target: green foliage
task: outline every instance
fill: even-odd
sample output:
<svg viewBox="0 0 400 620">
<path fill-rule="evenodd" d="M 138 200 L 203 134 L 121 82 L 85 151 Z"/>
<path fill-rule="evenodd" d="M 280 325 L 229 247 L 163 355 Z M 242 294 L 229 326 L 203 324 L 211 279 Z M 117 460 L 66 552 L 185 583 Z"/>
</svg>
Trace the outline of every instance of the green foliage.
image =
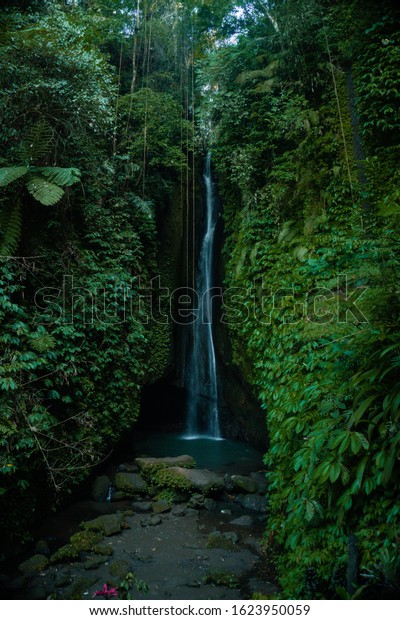
<svg viewBox="0 0 400 620">
<path fill-rule="evenodd" d="M 358 1 L 349 6 L 341 2 L 327 10 L 318 2 L 302 3 L 294 1 L 274 3 L 272 17 L 280 27 L 272 34 L 271 15 L 257 16 L 235 46 L 218 49 L 202 62 L 202 83 L 217 83 L 211 102 L 205 101 L 203 116 L 216 124 L 211 135 L 220 191 L 224 200 L 226 288 L 241 291 L 242 301 L 225 310 L 237 365 L 254 386 L 265 412 L 270 442 L 265 458 L 269 484 L 269 511 L 266 540 L 279 551 L 278 567 L 283 595 L 290 598 L 335 597 L 345 583 L 349 534 L 357 534 L 363 571 L 371 568 L 380 549 L 393 547 L 398 539 L 399 447 L 398 289 L 396 279 L 399 268 L 397 177 L 398 163 L 397 139 L 398 121 L 393 101 L 398 76 L 394 70 L 397 52 L 393 13 L 382 21 L 383 9 L 371 5 L 366 13 Z M 352 61 L 357 102 L 343 66 Z M 349 294 L 361 286 L 356 296 L 360 315 L 348 301 Z M 363 135 L 367 160 L 364 175 L 360 145 Z M 389 92 L 385 89 L 383 75 L 387 75 Z"/>
</svg>

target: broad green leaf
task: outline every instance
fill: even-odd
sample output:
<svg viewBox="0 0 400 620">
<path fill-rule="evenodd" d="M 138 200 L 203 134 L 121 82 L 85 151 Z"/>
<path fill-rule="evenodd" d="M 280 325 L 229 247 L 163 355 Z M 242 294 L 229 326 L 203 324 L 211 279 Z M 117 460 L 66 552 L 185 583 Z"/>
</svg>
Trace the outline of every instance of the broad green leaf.
<svg viewBox="0 0 400 620">
<path fill-rule="evenodd" d="M 27 184 L 28 191 L 32 194 L 32 196 L 42 204 L 46 206 L 53 206 L 64 196 L 64 190 L 57 185 L 51 183 L 41 177 L 36 176 L 31 178 Z"/>
<path fill-rule="evenodd" d="M 81 174 L 80 170 L 76 168 L 43 167 L 33 170 L 39 173 L 52 183 L 62 186 L 71 186 L 76 183 L 80 181 Z"/>
<path fill-rule="evenodd" d="M 4 187 L 17 180 L 28 173 L 28 166 L 13 166 L 9 167 L 0 168 L 0 187 Z"/>
</svg>

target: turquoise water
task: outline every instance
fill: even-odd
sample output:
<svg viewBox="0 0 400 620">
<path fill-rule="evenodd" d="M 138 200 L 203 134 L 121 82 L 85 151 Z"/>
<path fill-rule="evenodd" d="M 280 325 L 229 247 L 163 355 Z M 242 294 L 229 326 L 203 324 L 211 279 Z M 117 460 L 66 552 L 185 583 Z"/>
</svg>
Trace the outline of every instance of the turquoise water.
<svg viewBox="0 0 400 620">
<path fill-rule="evenodd" d="M 264 468 L 261 453 L 248 443 L 235 440 L 222 439 L 218 440 L 203 436 L 196 436 L 189 438 L 180 435 L 164 433 L 147 434 L 135 442 L 135 453 L 155 457 L 176 456 L 187 454 L 194 457 L 199 468 L 206 468 L 219 472 L 247 474 Z"/>
</svg>

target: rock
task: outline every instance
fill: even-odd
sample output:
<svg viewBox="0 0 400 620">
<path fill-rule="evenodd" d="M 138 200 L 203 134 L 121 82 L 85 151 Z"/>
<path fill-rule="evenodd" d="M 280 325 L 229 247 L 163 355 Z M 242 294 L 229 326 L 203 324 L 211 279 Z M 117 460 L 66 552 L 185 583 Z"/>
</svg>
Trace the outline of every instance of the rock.
<svg viewBox="0 0 400 620">
<path fill-rule="evenodd" d="M 104 543 L 102 544 L 98 544 L 93 547 L 93 550 L 96 554 L 104 556 L 110 556 L 113 554 L 113 550 L 112 545 Z"/>
<path fill-rule="evenodd" d="M 71 544 L 67 544 L 58 549 L 50 558 L 50 563 L 62 563 L 66 562 L 75 561 L 79 559 L 79 551 Z"/>
<path fill-rule="evenodd" d="M 207 548 L 211 548 L 222 549 L 231 551 L 235 550 L 235 544 L 229 538 L 225 537 L 222 533 L 218 531 L 214 531 L 209 535 L 207 543 Z"/>
<path fill-rule="evenodd" d="M 121 532 L 122 526 L 121 517 L 115 514 L 109 515 L 103 515 L 82 524 L 83 529 L 101 533 L 106 536 L 109 536 Z M 99 540 L 95 541 L 99 543 Z"/>
<path fill-rule="evenodd" d="M 243 541 L 244 544 L 250 547 L 255 551 L 260 554 L 262 553 L 262 548 L 260 542 L 261 541 L 253 536 L 247 536 Z"/>
<path fill-rule="evenodd" d="M 94 546 L 102 540 L 102 535 L 98 532 L 86 530 L 80 531 L 70 537 L 70 543 L 78 553 L 85 551 L 92 551 Z"/>
<path fill-rule="evenodd" d="M 231 492 L 234 490 L 234 486 L 231 475 L 227 474 L 225 474 L 224 479 L 224 489 L 225 487 L 226 491 Z"/>
<path fill-rule="evenodd" d="M 93 570 L 98 568 L 102 565 L 103 565 L 105 561 L 104 557 L 100 556 L 91 556 L 84 562 L 83 566 L 85 570 Z"/>
<path fill-rule="evenodd" d="M 263 472 L 255 472 L 250 474 L 250 477 L 256 482 L 257 486 L 257 491 L 260 495 L 264 495 L 266 494 L 268 490 L 268 486 L 265 473 Z"/>
<path fill-rule="evenodd" d="M 153 457 L 140 458 L 134 459 L 140 469 L 145 469 L 146 467 L 153 466 L 176 467 L 191 468 L 195 467 L 196 463 L 195 459 L 188 455 L 183 455 L 175 457 L 151 458 Z"/>
<path fill-rule="evenodd" d="M 68 586 L 71 582 L 72 581 L 71 572 L 68 570 L 62 570 L 57 574 L 55 578 L 55 582 L 54 582 L 56 587 L 63 587 Z"/>
<path fill-rule="evenodd" d="M 179 517 L 185 516 L 186 512 L 186 508 L 182 506 L 175 506 L 172 510 L 171 514 L 174 516 Z"/>
<path fill-rule="evenodd" d="M 115 491 L 112 493 L 111 500 L 113 502 L 115 502 L 120 501 L 126 499 L 126 495 L 124 492 L 120 491 Z"/>
<path fill-rule="evenodd" d="M 92 485 L 91 492 L 91 497 L 94 501 L 103 502 L 107 500 L 108 495 L 111 482 L 108 476 L 103 475 L 98 477 L 94 480 Z"/>
<path fill-rule="evenodd" d="M 43 540 L 38 540 L 35 546 L 35 553 L 41 555 L 48 557 L 52 554 L 51 553 L 49 546 L 47 542 Z"/>
<path fill-rule="evenodd" d="M 191 469 L 187 469 L 179 467 L 171 467 L 168 471 L 173 472 L 187 480 L 194 488 L 203 493 L 215 491 L 222 489 L 224 485 L 224 481 L 223 477 L 209 470 Z"/>
<path fill-rule="evenodd" d="M 249 580 L 248 585 L 251 594 L 257 593 L 266 596 L 277 594 L 280 592 L 279 588 L 275 585 L 271 583 L 254 577 Z"/>
<path fill-rule="evenodd" d="M 211 498 L 205 498 L 204 501 L 204 508 L 208 511 L 212 511 L 216 510 L 217 506 L 217 502 Z"/>
<path fill-rule="evenodd" d="M 48 591 L 47 593 L 47 589 L 39 585 L 36 585 L 36 586 L 29 590 L 29 598 L 32 600 L 46 600 Z"/>
<path fill-rule="evenodd" d="M 147 487 L 146 483 L 142 477 L 138 474 L 134 473 L 128 473 L 118 472 L 115 477 L 115 484 L 117 491 L 122 491 L 126 496 L 130 496 L 139 493 L 145 493 Z"/>
<path fill-rule="evenodd" d="M 152 503 L 150 502 L 138 501 L 132 503 L 132 506 L 135 512 L 142 513 L 144 513 L 150 511 L 152 507 Z"/>
<path fill-rule="evenodd" d="M 19 569 L 22 574 L 26 576 L 34 575 L 41 572 L 46 569 L 49 564 L 49 560 L 45 555 L 37 554 L 25 561 L 19 565 Z"/>
<path fill-rule="evenodd" d="M 116 577 L 123 578 L 130 572 L 130 568 L 128 562 L 124 560 L 117 560 L 113 562 L 112 562 L 109 567 L 109 572 L 111 576 Z"/>
<path fill-rule="evenodd" d="M 232 515 L 232 511 L 229 509 L 222 509 L 220 513 L 228 516 Z"/>
<path fill-rule="evenodd" d="M 240 517 L 229 522 L 232 525 L 247 527 L 251 527 L 254 523 L 254 518 L 248 515 L 244 515 Z"/>
<path fill-rule="evenodd" d="M 268 501 L 266 497 L 261 496 L 257 494 L 247 494 L 238 498 L 239 503 L 246 509 L 248 509 L 260 512 L 265 512 L 267 505 Z"/>
<path fill-rule="evenodd" d="M 254 493 L 258 493 L 258 486 L 256 481 L 250 477 L 241 475 L 234 475 L 230 477 L 233 484 L 234 489 L 238 489 L 247 493 L 253 494 Z"/>
<path fill-rule="evenodd" d="M 199 509 L 203 507 L 204 505 L 204 501 L 205 499 L 203 495 L 196 493 L 192 495 L 187 503 L 187 507 L 190 508 L 194 508 Z"/>
<path fill-rule="evenodd" d="M 214 571 L 208 573 L 205 577 L 205 584 L 211 584 L 217 586 L 222 586 L 234 589 L 239 589 L 240 585 L 238 577 L 232 572 Z"/>
<path fill-rule="evenodd" d="M 65 600 L 81 600 L 85 592 L 89 590 L 95 584 L 98 579 L 98 576 L 88 576 L 80 576 L 75 578 L 70 586 L 67 587 L 63 592 L 61 598 Z"/>
<path fill-rule="evenodd" d="M 128 471 L 128 469 L 126 465 L 124 464 L 120 464 L 117 469 L 117 471 L 123 473 Z"/>
<path fill-rule="evenodd" d="M 158 500 L 154 502 L 153 501 L 152 507 L 153 513 L 157 514 L 165 512 L 170 511 L 171 507 L 170 503 L 166 500 Z"/>
<path fill-rule="evenodd" d="M 237 543 L 239 539 L 236 533 L 234 532 L 224 532 L 223 535 L 223 537 L 235 544 Z"/>
<path fill-rule="evenodd" d="M 161 517 L 158 515 L 152 515 L 146 517 L 140 521 L 141 526 L 144 527 L 154 526 L 159 525 L 162 521 Z"/>
</svg>

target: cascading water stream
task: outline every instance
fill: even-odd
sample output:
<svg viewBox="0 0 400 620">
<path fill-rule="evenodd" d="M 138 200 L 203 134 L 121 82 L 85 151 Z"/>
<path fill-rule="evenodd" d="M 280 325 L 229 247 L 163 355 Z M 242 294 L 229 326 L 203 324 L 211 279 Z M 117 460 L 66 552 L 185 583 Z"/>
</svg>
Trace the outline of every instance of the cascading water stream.
<svg viewBox="0 0 400 620">
<path fill-rule="evenodd" d="M 188 359 L 185 374 L 185 382 L 188 393 L 188 404 L 186 438 L 197 438 L 201 436 L 221 440 L 219 418 L 217 373 L 216 358 L 213 337 L 213 310 L 212 306 L 213 290 L 213 262 L 215 231 L 218 218 L 218 213 L 215 202 L 211 165 L 211 153 L 207 154 L 203 176 L 206 190 L 206 218 L 203 237 L 201 244 L 196 277 L 197 309 L 196 318 L 191 327 L 192 332 Z"/>
</svg>

